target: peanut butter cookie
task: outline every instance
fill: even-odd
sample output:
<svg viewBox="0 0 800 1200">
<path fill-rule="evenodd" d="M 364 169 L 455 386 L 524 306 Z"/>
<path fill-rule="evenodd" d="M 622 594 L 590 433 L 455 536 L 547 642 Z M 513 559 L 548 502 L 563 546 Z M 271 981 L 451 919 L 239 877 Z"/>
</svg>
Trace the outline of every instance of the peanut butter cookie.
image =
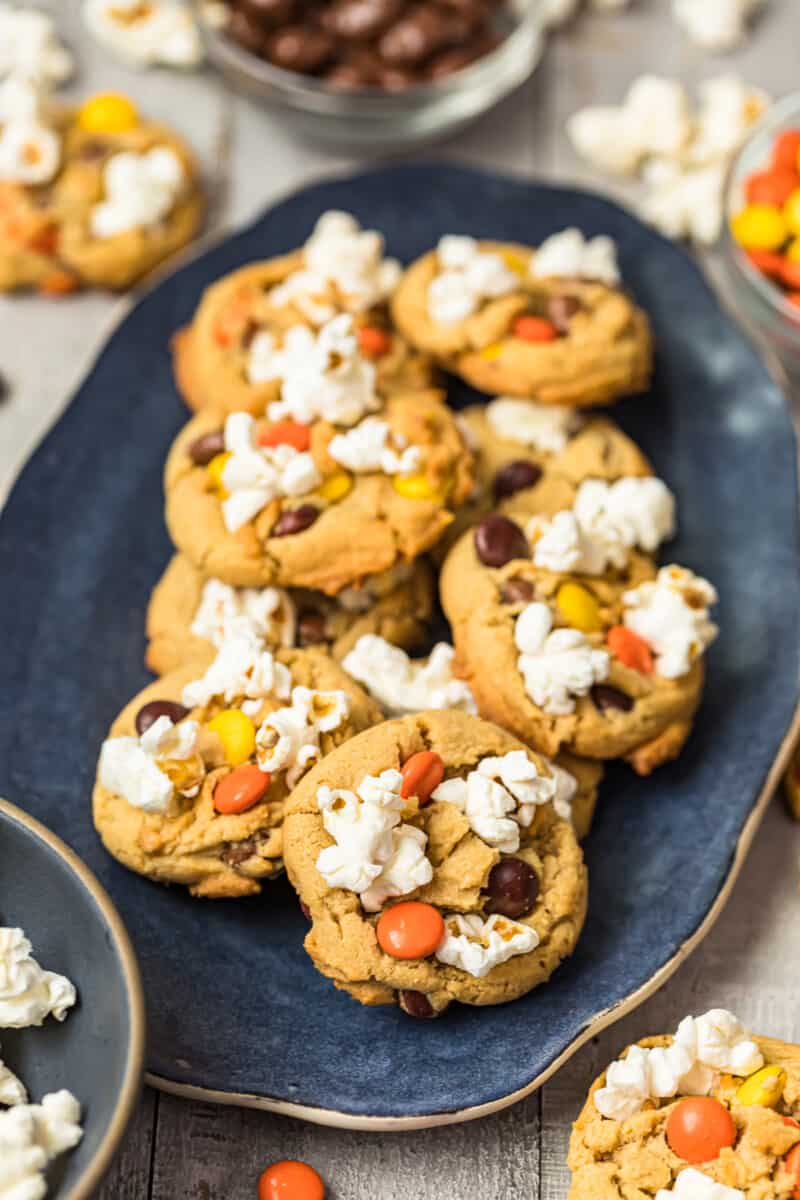
<svg viewBox="0 0 800 1200">
<path fill-rule="evenodd" d="M 789 1200 L 796 1195 L 800 1176 L 800 1048 L 777 1040 L 750 1036 L 731 1012 L 720 1009 L 682 1020 L 674 1036 L 649 1037 L 630 1047 L 593 1085 L 571 1135 L 568 1162 L 573 1178 L 568 1200 L 719 1200 Z"/>
<path fill-rule="evenodd" d="M 282 870 L 282 826 L 286 796 L 313 762 L 381 718 L 379 710 L 326 653 L 316 650 L 280 650 L 273 656 L 259 640 L 245 634 L 229 638 L 205 672 L 200 664 L 184 666 L 147 687 L 126 706 L 115 721 L 102 748 L 93 800 L 95 825 L 108 851 L 128 868 L 157 881 L 183 884 L 196 896 L 219 898 L 246 896 L 260 892 L 261 882 Z"/>
<path fill-rule="evenodd" d="M 318 969 L 364 1004 L 399 1004 L 409 1016 L 433 1017 L 454 1001 L 476 1005 L 513 1001 L 546 980 L 575 946 L 585 917 L 587 886 L 582 856 L 570 820 L 568 795 L 575 791 L 572 780 L 503 730 L 462 712 L 427 712 L 387 722 L 357 738 L 314 768 L 296 789 L 287 808 L 284 839 L 287 870 L 313 922 L 304 945 Z"/>
<path fill-rule="evenodd" d="M 391 306 L 396 326 L 409 342 L 483 392 L 533 398 L 540 403 L 583 407 L 605 404 L 648 387 L 652 366 L 652 339 L 646 314 L 620 289 L 615 253 L 607 238 L 585 243 L 576 230 L 553 236 L 536 251 L 528 246 L 451 236 L 440 239 L 438 247 L 412 264 L 404 274 Z M 572 240 L 579 238 L 577 253 L 563 253 L 564 239 Z M 604 242 L 598 255 L 594 242 Z"/>
<path fill-rule="evenodd" d="M 152 594 L 147 615 L 147 667 L 161 675 L 189 662 L 213 657 L 227 630 L 245 624 L 274 647 L 313 646 L 328 650 L 340 661 L 364 634 L 376 635 L 395 645 L 411 648 L 423 642 L 433 608 L 434 586 L 431 570 L 423 560 L 400 565 L 381 576 L 367 578 L 359 589 L 346 589 L 334 597 L 305 589 L 235 589 L 216 579 L 205 577 L 182 555 L 174 556 Z"/>
</svg>

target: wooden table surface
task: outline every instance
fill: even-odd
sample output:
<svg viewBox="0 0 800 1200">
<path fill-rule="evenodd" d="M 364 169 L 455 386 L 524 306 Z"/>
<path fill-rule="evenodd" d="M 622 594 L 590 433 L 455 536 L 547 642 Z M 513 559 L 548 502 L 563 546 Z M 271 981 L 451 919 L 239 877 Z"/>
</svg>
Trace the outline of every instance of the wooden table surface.
<svg viewBox="0 0 800 1200">
<path fill-rule="evenodd" d="M 295 1156 L 313 1163 L 327 1179 L 331 1200 L 503 1200 L 512 1195 L 537 1200 L 562 1200 L 568 1187 L 564 1160 L 570 1124 L 594 1075 L 626 1042 L 648 1033 L 671 1030 L 683 1015 L 716 1006 L 731 1007 L 757 1031 L 800 1042 L 800 1005 L 797 1001 L 800 850 L 800 830 L 775 802 L 768 812 L 725 912 L 705 942 L 656 996 L 578 1053 L 543 1090 L 495 1117 L 459 1126 L 407 1134 L 371 1135 L 315 1127 L 272 1115 L 187 1102 L 146 1090 L 124 1146 L 100 1196 L 106 1200 L 254 1200 L 256 1175 L 269 1160 Z M 694 81 L 733 69 L 779 96 L 797 87 L 798 0 L 772 0 L 751 41 L 734 55 L 714 59 L 690 47 L 668 18 L 668 0 L 636 0 L 628 15 L 587 17 L 553 39 L 541 67 L 526 87 L 468 131 L 426 157 L 440 155 L 596 187 L 610 186 L 578 163 L 563 134 L 564 119 L 577 107 L 591 101 L 617 102 L 630 79 L 648 69 Z M 77 16 L 78 0 L 49 0 L 77 54 L 79 68 L 74 94 L 112 87 L 130 92 L 147 112 L 172 121 L 191 139 L 204 161 L 214 192 L 212 231 L 242 223 L 277 198 L 326 172 L 341 172 L 358 161 L 295 142 L 277 117 L 229 95 L 211 74 L 133 73 L 119 67 L 87 40 Z M 62 409 L 125 302 L 88 293 L 59 303 L 24 296 L 0 300 L 0 369 L 10 388 L 0 409 L 0 498 L 29 452 Z M 302 996 L 297 997 L 297 1030 L 302 1038 Z"/>
</svg>

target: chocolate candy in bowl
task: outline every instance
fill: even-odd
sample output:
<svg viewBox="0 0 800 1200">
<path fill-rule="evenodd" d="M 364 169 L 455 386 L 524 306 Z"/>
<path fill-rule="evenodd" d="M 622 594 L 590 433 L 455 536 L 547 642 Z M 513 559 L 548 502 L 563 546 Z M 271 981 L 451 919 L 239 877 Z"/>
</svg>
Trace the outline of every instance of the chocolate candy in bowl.
<svg viewBox="0 0 800 1200">
<path fill-rule="evenodd" d="M 295 131 L 310 138 L 358 148 L 380 147 L 383 154 L 428 142 L 462 128 L 527 80 L 541 56 L 544 38 L 539 0 L 324 0 L 229 0 L 223 5 L 193 0 L 209 59 L 235 88 L 269 105 L 282 108 Z"/>
</svg>

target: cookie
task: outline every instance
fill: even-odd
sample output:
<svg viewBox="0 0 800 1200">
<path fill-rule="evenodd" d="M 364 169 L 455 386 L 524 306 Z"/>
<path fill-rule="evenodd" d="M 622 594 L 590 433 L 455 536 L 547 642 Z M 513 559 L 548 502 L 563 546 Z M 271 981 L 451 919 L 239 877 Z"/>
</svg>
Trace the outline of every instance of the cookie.
<svg viewBox="0 0 800 1200">
<path fill-rule="evenodd" d="M 287 255 L 246 265 L 220 279 L 205 291 L 190 324 L 177 332 L 171 345 L 177 387 L 191 409 L 207 407 L 262 415 L 268 403 L 279 399 L 280 379 L 271 373 L 274 349 L 293 343 L 300 354 L 314 344 L 310 332 L 343 311 L 351 313 L 362 353 L 374 364 L 378 393 L 429 388 L 434 381 L 434 369 L 429 358 L 412 349 L 390 325 L 386 301 L 400 273 L 397 263 L 384 257 L 381 236 L 360 230 L 354 219 L 343 213 L 324 214 L 304 248 Z M 304 279 L 310 291 L 302 291 Z"/>
<path fill-rule="evenodd" d="M 309 588 L 331 594 L 418 558 L 442 536 L 472 487 L 472 459 L 452 414 L 438 392 L 403 393 L 379 401 L 369 385 L 359 391 L 346 386 L 333 413 L 338 422 L 314 416 L 306 423 L 290 416 L 256 419 L 245 413 L 222 415 L 204 410 L 185 427 L 170 450 L 165 476 L 167 524 L 176 547 L 203 573 L 242 588 L 272 586 Z M 339 334 L 341 354 L 332 370 L 336 372 L 346 354 L 356 355 L 351 333 Z M 330 380 L 323 370 L 310 394 L 319 399 Z"/>
<path fill-rule="evenodd" d="M 533 398 L 540 403 L 585 407 L 608 403 L 647 388 L 652 370 L 652 339 L 647 315 L 620 289 L 613 247 L 598 258 L 591 243 L 582 243 L 582 252 L 571 256 L 560 252 L 564 237 L 577 234 L 576 230 L 552 237 L 536 251 L 527 246 L 450 236 L 441 239 L 437 248 L 413 263 L 403 276 L 391 306 L 397 328 L 409 342 L 483 392 Z"/>
<path fill-rule="evenodd" d="M 304 944 L 316 967 L 364 1004 L 398 1004 L 411 1016 L 434 1016 L 455 1001 L 477 1006 L 514 1000 L 547 980 L 561 961 L 573 951 L 584 921 L 587 895 L 586 871 L 559 782 L 548 764 L 508 733 L 465 712 L 426 712 L 386 722 L 358 737 L 314 768 L 297 787 L 286 810 L 284 845 L 287 872 L 309 914 L 312 926 Z"/>
<path fill-rule="evenodd" d="M 398 646 L 413 647 L 422 642 L 433 610 L 434 588 L 431 570 L 423 560 L 400 566 L 366 581 L 360 589 L 346 589 L 333 598 L 312 590 L 260 589 L 234 589 L 216 579 L 204 577 L 183 555 L 175 555 L 152 593 L 147 615 L 147 666 L 157 674 L 164 674 L 187 662 L 211 659 L 230 625 L 244 623 L 274 647 L 315 646 L 328 650 L 337 660 L 343 659 L 363 635 L 375 634 Z"/>
<path fill-rule="evenodd" d="M 684 1018 L 674 1036 L 651 1037 L 632 1046 L 596 1080 L 573 1128 L 567 1161 L 573 1176 L 568 1200 L 715 1200 L 791 1200 L 800 1184 L 800 1048 L 777 1040 L 750 1036 L 730 1011 L 714 1010 L 697 1017 Z"/>
<path fill-rule="evenodd" d="M 107 850 L 129 869 L 157 881 L 185 885 L 193 895 L 214 898 L 240 897 L 260 893 L 262 880 L 282 870 L 282 829 L 285 801 L 292 787 L 313 762 L 381 718 L 379 710 L 326 653 L 318 650 L 281 650 L 273 657 L 257 639 L 241 635 L 227 641 L 205 673 L 199 664 L 184 666 L 147 687 L 126 706 L 115 721 L 102 748 L 93 799 L 94 822 Z"/>
<path fill-rule="evenodd" d="M 172 130 L 140 117 L 131 103 L 120 96 L 96 96 L 76 111 L 57 110 L 43 114 L 31 134 L 30 154 L 52 154 L 49 172 L 31 182 L 24 166 L 6 170 L 0 184 L 0 291 L 34 287 L 48 294 L 66 293 L 87 284 L 121 290 L 131 285 L 190 241 L 202 223 L 203 202 L 197 165 L 187 146 Z M 8 134 L 8 122 L 0 135 Z"/>
<path fill-rule="evenodd" d="M 563 749 L 594 759 L 625 757 L 641 775 L 680 752 L 702 693 L 704 649 L 718 632 L 707 614 L 717 597 L 711 585 L 679 566 L 656 569 L 650 557 L 631 546 L 613 562 L 604 557 L 610 546 L 580 534 L 583 558 L 563 554 L 561 513 L 551 523 L 535 517 L 527 523 L 530 543 L 521 522 L 494 513 L 461 538 L 446 560 L 441 578 L 441 601 L 453 629 L 459 672 L 470 685 L 481 715 L 508 728 L 540 752 L 553 756 Z"/>
<path fill-rule="evenodd" d="M 589 477 L 612 482 L 624 476 L 638 477 L 653 474 L 649 460 L 616 424 L 604 416 L 585 419 L 577 409 L 540 405 L 533 401 L 512 397 L 497 397 L 486 404 L 471 406 L 458 415 L 475 460 L 475 484 L 471 496 L 458 512 L 455 521 L 433 553 L 440 564 L 460 534 L 497 506 L 501 511 L 511 504 L 516 511 L 552 511 L 554 503 L 568 508 L 574 499 L 573 488 Z"/>
</svg>

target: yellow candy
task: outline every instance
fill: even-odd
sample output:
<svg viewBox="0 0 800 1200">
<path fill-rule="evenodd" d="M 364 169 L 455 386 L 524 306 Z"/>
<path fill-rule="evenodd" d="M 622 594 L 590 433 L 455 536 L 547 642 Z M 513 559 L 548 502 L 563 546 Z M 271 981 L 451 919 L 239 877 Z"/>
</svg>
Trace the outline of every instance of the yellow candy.
<svg viewBox="0 0 800 1200">
<path fill-rule="evenodd" d="M 527 276 L 528 263 L 524 257 L 514 251 L 505 250 L 501 253 L 501 257 L 509 270 L 522 277 Z"/>
<path fill-rule="evenodd" d="M 494 361 L 500 357 L 503 347 L 502 343 L 498 342 L 487 345 L 480 350 L 480 356 L 487 361 Z"/>
<path fill-rule="evenodd" d="M 350 492 L 353 486 L 352 476 L 347 471 L 338 471 L 325 478 L 317 490 L 317 495 L 330 502 L 335 502 L 340 500 Z"/>
<path fill-rule="evenodd" d="M 755 1105 L 773 1108 L 781 1098 L 787 1077 L 784 1069 L 776 1065 L 768 1065 L 755 1072 L 742 1083 L 735 1094 L 735 1101 L 738 1105 L 747 1106 Z"/>
<path fill-rule="evenodd" d="M 559 610 L 567 625 L 586 633 L 600 632 L 603 626 L 597 602 L 591 594 L 581 585 L 567 582 L 560 586 L 556 595 L 556 602 Z"/>
<path fill-rule="evenodd" d="M 134 128 L 138 123 L 138 115 L 136 107 L 131 100 L 122 94 L 109 92 L 97 94 L 84 102 L 77 115 L 77 123 L 83 131 L 95 133 L 120 133 Z"/>
<path fill-rule="evenodd" d="M 224 452 L 215 456 L 208 464 L 206 470 L 212 487 L 217 493 L 221 499 L 226 498 L 228 494 L 223 482 L 223 472 L 228 461 L 231 456 L 229 452 Z"/>
<path fill-rule="evenodd" d="M 735 240 L 746 249 L 776 250 L 780 248 L 788 236 L 788 219 L 778 208 L 763 204 L 750 204 L 731 219 L 731 233 Z M 785 212 L 795 195 L 800 203 L 800 189 L 787 200 Z M 800 207 L 798 207 L 798 232 L 800 232 Z"/>
<path fill-rule="evenodd" d="M 254 752 L 256 732 L 254 724 L 244 713 L 237 709 L 230 709 L 222 711 L 207 723 L 207 728 L 218 736 L 222 744 L 226 762 L 233 766 L 238 766 L 248 761 Z"/>
<path fill-rule="evenodd" d="M 792 262 L 800 262 L 800 237 L 793 240 L 785 251 L 786 258 Z"/>
<path fill-rule="evenodd" d="M 422 500 L 435 500 L 441 503 L 445 501 L 449 489 L 446 485 L 436 488 L 431 485 L 426 475 L 420 473 L 402 476 L 394 476 L 391 481 L 395 489 L 403 498 Z"/>
<path fill-rule="evenodd" d="M 796 235 L 800 235 L 800 188 L 793 190 L 784 204 L 783 215 L 786 223 L 791 233 Z"/>
</svg>

